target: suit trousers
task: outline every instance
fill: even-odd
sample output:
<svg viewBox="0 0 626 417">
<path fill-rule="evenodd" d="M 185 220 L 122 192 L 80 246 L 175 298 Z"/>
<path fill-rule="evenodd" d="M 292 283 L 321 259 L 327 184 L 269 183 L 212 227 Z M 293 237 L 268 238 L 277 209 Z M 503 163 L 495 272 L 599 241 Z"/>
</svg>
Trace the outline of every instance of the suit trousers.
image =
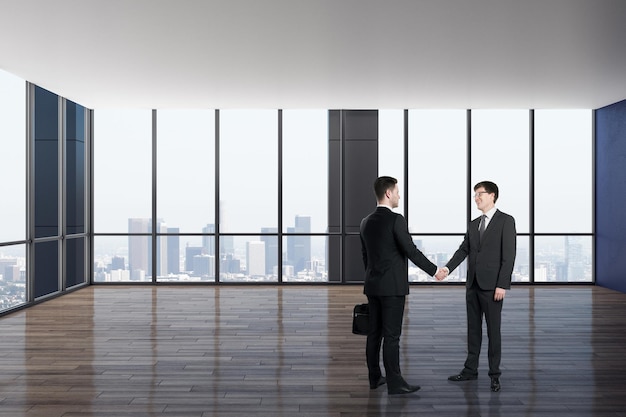
<svg viewBox="0 0 626 417">
<path fill-rule="evenodd" d="M 484 315 L 487 326 L 489 377 L 499 377 L 501 374 L 500 368 L 501 356 L 501 314 L 503 305 L 503 301 L 494 301 L 494 296 L 495 290 L 481 290 L 475 279 L 470 288 L 466 289 L 467 331 L 468 354 L 464 367 L 463 373 L 473 375 L 478 374 L 479 357 L 481 349 L 482 339 L 482 320 Z"/>
<path fill-rule="evenodd" d="M 400 370 L 399 345 L 402 327 L 405 303 L 405 296 L 374 296 L 368 295 L 370 328 L 367 338 L 366 355 L 370 382 L 374 383 L 381 377 L 380 360 L 380 349 L 382 343 L 383 353 L 383 359 L 388 387 L 392 389 L 398 387 L 404 383 Z"/>
</svg>

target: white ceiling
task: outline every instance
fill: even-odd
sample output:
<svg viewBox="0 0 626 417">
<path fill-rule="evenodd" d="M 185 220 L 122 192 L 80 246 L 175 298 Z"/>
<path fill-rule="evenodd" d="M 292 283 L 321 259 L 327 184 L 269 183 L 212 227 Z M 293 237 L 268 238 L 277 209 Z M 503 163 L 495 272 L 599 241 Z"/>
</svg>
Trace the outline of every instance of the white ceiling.
<svg viewBox="0 0 626 417">
<path fill-rule="evenodd" d="M 88 107 L 175 108 L 521 108 L 597 108 L 626 99 L 626 0 L 177 0 L 0 0 L 0 68 Z"/>
</svg>

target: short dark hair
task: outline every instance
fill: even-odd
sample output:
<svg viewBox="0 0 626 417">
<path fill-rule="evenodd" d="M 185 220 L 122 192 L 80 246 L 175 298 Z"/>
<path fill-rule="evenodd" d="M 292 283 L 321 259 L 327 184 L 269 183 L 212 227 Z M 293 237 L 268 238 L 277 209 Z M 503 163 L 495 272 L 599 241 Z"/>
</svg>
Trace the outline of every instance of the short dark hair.
<svg viewBox="0 0 626 417">
<path fill-rule="evenodd" d="M 384 197 L 387 190 L 393 189 L 397 183 L 397 181 L 395 178 L 387 176 L 381 176 L 376 179 L 374 185 L 374 190 L 377 200 L 377 201 L 381 201 Z"/>
<path fill-rule="evenodd" d="M 497 200 L 499 195 L 499 191 L 498 186 L 494 183 L 490 181 L 481 181 L 474 186 L 474 191 L 475 191 L 480 188 L 484 188 L 486 192 L 495 194 L 494 195 L 494 204 Z"/>
</svg>

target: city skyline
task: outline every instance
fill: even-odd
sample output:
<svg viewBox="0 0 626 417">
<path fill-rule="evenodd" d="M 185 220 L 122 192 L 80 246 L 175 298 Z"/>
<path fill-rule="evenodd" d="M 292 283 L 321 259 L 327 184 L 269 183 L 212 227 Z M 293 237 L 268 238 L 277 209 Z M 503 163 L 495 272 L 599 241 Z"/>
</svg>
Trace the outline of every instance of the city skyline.
<svg viewBox="0 0 626 417">
<path fill-rule="evenodd" d="M 278 280 L 278 249 L 276 228 L 261 228 L 261 235 L 220 236 L 220 281 Z M 537 236 L 536 241 L 535 271 L 537 282 L 591 281 L 591 238 L 584 236 L 566 236 L 544 237 Z M 158 252 L 161 262 L 157 263 L 157 280 L 176 280 L 178 275 L 188 280 L 195 277 L 201 280 L 215 280 L 215 235 L 210 234 L 195 238 L 201 245 L 180 242 L 184 235 L 157 235 Z M 293 228 L 289 226 L 288 231 L 297 235 L 283 235 L 284 239 L 281 269 L 284 281 L 295 279 L 325 281 L 327 270 L 327 253 L 311 253 L 311 238 L 323 243 L 326 251 L 326 236 L 306 236 L 311 216 L 295 216 Z M 151 268 L 151 236 L 128 236 L 128 266 L 130 280 L 150 280 L 152 275 Z M 462 241 L 462 237 L 414 236 L 414 243 L 430 260 L 442 267 Z M 518 282 L 528 282 L 530 275 L 528 237 L 518 236 L 518 250 L 513 281 Z M 433 281 L 410 263 L 409 279 L 413 282 Z M 145 242 L 140 246 L 143 250 L 139 263 L 131 259 L 130 249 L 137 238 Z M 448 281 L 463 281 L 465 277 L 465 263 L 448 277 Z M 129 229 L 134 223 L 143 224 L 151 223 L 149 219 L 129 219 Z M 156 226 L 161 230 L 178 230 L 167 226 L 160 218 Z M 215 231 L 214 224 L 207 224 L 202 231 L 210 233 Z M 108 267 L 101 262 L 95 268 L 101 272 Z M 141 272 L 133 271 L 133 265 L 144 265 Z M 149 227 L 136 229 L 149 234 Z M 172 248 L 171 240 L 177 240 L 176 249 Z M 101 275 L 96 279 L 109 280 Z M 172 268 L 171 261 L 180 269 Z M 103 258 L 97 256 L 97 265 Z M 120 254 L 110 257 L 111 262 Z M 159 271 L 168 271 L 164 275 Z"/>
<path fill-rule="evenodd" d="M 535 282 L 592 282 L 592 240 L 590 236 L 536 236 L 535 241 Z M 25 283 L 26 269 L 25 244 L 8 247 L 0 247 L 0 308 L 8 308 L 25 302 Z M 130 271 L 125 267 L 128 260 L 128 248 L 118 253 L 96 254 L 93 267 L 95 280 L 99 282 L 117 282 L 132 281 Z M 415 243 L 431 261 L 441 266 L 452 254 L 460 242 L 461 237 L 428 237 L 414 238 Z M 267 274 L 263 277 L 249 277 L 241 273 L 241 265 L 245 265 L 246 259 L 233 255 L 227 255 L 222 270 L 236 271 L 239 267 L 239 273 L 231 272 L 226 276 L 219 278 L 223 282 L 253 282 L 260 281 L 277 282 L 278 270 L 273 270 L 271 275 Z M 317 275 L 311 276 L 295 273 L 292 265 L 282 265 L 283 282 L 327 282 L 325 259 L 315 259 L 312 255 L 311 264 Z M 513 275 L 513 282 L 527 282 L 529 278 L 528 237 L 518 236 L 518 254 Z M 412 282 L 437 283 L 413 265 L 409 263 L 409 280 Z M 200 254 L 193 267 L 208 272 L 212 267 L 209 256 Z M 464 262 L 446 281 L 451 282 L 463 282 L 465 278 Z M 159 277 L 158 281 L 195 281 L 189 276 L 181 273 L 175 280 L 169 275 L 165 277 Z M 433 241 L 440 241 L 434 246 L 441 247 L 446 245 L 450 250 L 438 251 L 430 249 Z M 265 255 L 257 254 L 256 260 L 265 259 Z M 179 263 L 183 264 L 186 260 L 179 255 Z M 144 280 L 151 280 L 151 276 L 144 276 Z M 312 235 L 313 239 L 321 237 Z M 265 243 L 258 239 L 257 243 Z"/>
</svg>

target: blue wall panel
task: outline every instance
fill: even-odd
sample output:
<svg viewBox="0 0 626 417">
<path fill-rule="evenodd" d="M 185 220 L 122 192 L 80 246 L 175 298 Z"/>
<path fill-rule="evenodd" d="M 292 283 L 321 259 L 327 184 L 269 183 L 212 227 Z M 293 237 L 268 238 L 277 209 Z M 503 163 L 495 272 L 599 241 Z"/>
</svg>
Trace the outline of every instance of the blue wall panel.
<svg viewBox="0 0 626 417">
<path fill-rule="evenodd" d="M 595 173 L 596 189 L 596 205 L 595 209 L 596 227 L 596 272 L 595 276 L 597 285 L 626 293 L 626 100 L 596 110 L 596 127 L 595 131 L 596 149 Z"/>
</svg>

